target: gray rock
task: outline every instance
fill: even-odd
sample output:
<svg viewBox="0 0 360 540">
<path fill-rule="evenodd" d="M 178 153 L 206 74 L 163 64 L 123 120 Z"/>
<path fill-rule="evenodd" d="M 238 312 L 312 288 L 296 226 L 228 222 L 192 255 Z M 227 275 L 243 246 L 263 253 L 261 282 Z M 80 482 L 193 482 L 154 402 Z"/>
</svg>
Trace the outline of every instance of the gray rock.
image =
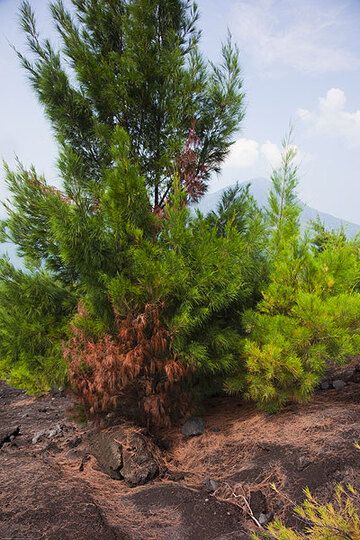
<svg viewBox="0 0 360 540">
<path fill-rule="evenodd" d="M 339 390 L 343 389 L 346 385 L 346 384 L 343 380 L 337 379 L 339 380 L 334 380 L 332 383 L 332 385 L 335 390 Z"/>
<path fill-rule="evenodd" d="M 145 437 L 139 433 L 133 433 L 128 440 L 128 447 L 123 449 L 123 466 L 120 471 L 121 475 L 129 486 L 133 487 L 144 484 L 156 477 L 159 472 L 159 467 L 157 462 L 154 457 L 151 446 Z"/>
<path fill-rule="evenodd" d="M 310 458 L 306 456 L 302 455 L 298 460 L 297 467 L 298 471 L 302 471 L 308 467 L 312 462 Z"/>
<path fill-rule="evenodd" d="M 360 363 L 355 366 L 353 374 L 352 381 L 358 383 L 360 382 Z"/>
<path fill-rule="evenodd" d="M 338 378 L 346 382 L 348 382 L 352 380 L 354 375 L 354 368 L 350 367 L 345 367 L 339 375 Z"/>
<path fill-rule="evenodd" d="M 123 446 L 120 441 L 118 433 L 114 434 L 104 431 L 106 432 L 98 432 L 92 435 L 90 442 L 90 451 L 96 458 L 102 470 L 112 478 L 117 479 L 123 479 L 120 470 L 123 466 Z M 123 433 L 122 438 L 123 441 Z"/>
<path fill-rule="evenodd" d="M 32 444 L 37 444 L 40 440 L 44 438 L 47 433 L 46 430 L 42 430 L 42 431 L 37 432 L 32 439 Z"/>
<path fill-rule="evenodd" d="M 205 489 L 206 489 L 208 493 L 212 493 L 218 490 L 220 486 L 220 482 L 216 481 L 218 480 L 210 479 L 210 478 L 206 480 L 204 486 L 205 484 Z"/>
<path fill-rule="evenodd" d="M 320 386 L 321 388 L 321 390 L 328 390 L 330 387 L 330 385 L 328 381 L 323 381 Z"/>
<path fill-rule="evenodd" d="M 45 453 L 46 452 L 57 454 L 62 452 L 62 449 L 53 441 L 52 441 L 48 443 L 44 449 Z"/>
<path fill-rule="evenodd" d="M 63 436 L 63 428 L 60 424 L 56 424 L 54 427 L 47 430 L 43 430 L 36 433 L 32 439 L 32 444 L 37 444 L 37 443 L 45 438 L 52 438 L 60 436 Z"/>
<path fill-rule="evenodd" d="M 3 451 L 12 446 L 12 443 L 10 442 L 6 442 L 2 444 L 1 449 Z"/>
<path fill-rule="evenodd" d="M 155 456 L 156 449 L 152 442 L 140 433 L 133 431 L 129 433 L 119 427 L 118 429 L 94 432 L 91 436 L 89 451 L 95 456 L 101 468 L 111 477 L 117 479 L 124 479 L 128 485 L 132 487 L 144 484 L 155 477 L 159 474 L 159 466 Z"/>
<path fill-rule="evenodd" d="M 61 425 L 59 424 L 48 430 L 47 434 L 48 438 L 51 438 L 63 435 L 63 429 Z"/>
<path fill-rule="evenodd" d="M 205 429 L 205 424 L 203 419 L 198 417 L 193 417 L 186 421 L 181 430 L 183 435 L 187 438 L 195 436 L 198 436 L 204 433 Z"/>
<path fill-rule="evenodd" d="M 84 471 L 85 465 L 89 460 L 90 459 L 90 455 L 85 453 L 82 457 L 79 467 L 78 471 L 82 472 Z"/>
<path fill-rule="evenodd" d="M 265 526 L 270 522 L 273 517 L 273 514 L 271 513 L 260 513 L 258 520 L 260 525 Z"/>
</svg>

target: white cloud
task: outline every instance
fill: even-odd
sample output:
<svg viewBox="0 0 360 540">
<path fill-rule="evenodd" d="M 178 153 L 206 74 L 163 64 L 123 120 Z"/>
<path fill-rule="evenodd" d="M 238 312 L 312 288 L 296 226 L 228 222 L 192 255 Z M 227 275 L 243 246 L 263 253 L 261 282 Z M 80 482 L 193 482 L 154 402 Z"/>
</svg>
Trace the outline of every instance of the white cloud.
<svg viewBox="0 0 360 540">
<path fill-rule="evenodd" d="M 306 109 L 298 109 L 298 116 L 314 131 L 322 134 L 345 138 L 350 145 L 354 147 L 360 146 L 360 109 L 352 112 L 346 110 L 346 97 L 343 90 L 336 88 L 331 88 L 324 97 L 319 97 L 319 107 L 317 111 L 312 112 Z"/>
<path fill-rule="evenodd" d="M 225 167 L 230 168 L 247 168 L 253 166 L 257 161 L 259 157 L 259 145 L 257 141 L 251 139 L 243 138 L 239 138 L 232 146 L 228 157 L 225 163 Z"/>
<path fill-rule="evenodd" d="M 276 144 L 272 142 L 268 140 L 261 145 L 261 153 L 265 158 L 272 168 L 277 168 L 281 165 L 282 155 L 283 149 Z M 296 154 L 294 158 L 295 164 L 299 165 L 305 161 L 309 161 L 310 155 L 304 153 L 300 151 L 297 145 L 291 144 L 290 147 L 294 150 Z"/>
<path fill-rule="evenodd" d="M 268 162 L 269 162 L 272 167 L 277 167 L 280 165 L 281 161 L 281 150 L 276 144 L 272 143 L 268 140 L 263 144 L 261 146 L 261 152 Z"/>
<path fill-rule="evenodd" d="M 263 167 L 264 162 L 259 158 L 264 158 L 267 163 L 273 168 L 279 167 L 281 163 L 282 148 L 269 140 L 261 144 L 254 139 L 240 138 L 232 146 L 229 156 L 225 162 L 224 167 L 233 169 L 246 168 L 257 166 Z M 296 152 L 296 162 L 299 163 L 303 160 L 304 156 L 299 150 L 296 145 L 292 145 Z"/>
<path fill-rule="evenodd" d="M 264 68 L 276 65 L 291 67 L 301 71 L 321 73 L 356 69 L 359 65 L 359 59 L 344 45 L 343 40 L 353 29 L 353 22 L 346 13 L 345 8 L 341 9 L 330 3 L 315 3 L 311 0 L 304 0 L 298 3 L 291 0 L 239 0 L 234 9 L 234 35 L 246 52 L 250 52 L 258 63 Z"/>
</svg>

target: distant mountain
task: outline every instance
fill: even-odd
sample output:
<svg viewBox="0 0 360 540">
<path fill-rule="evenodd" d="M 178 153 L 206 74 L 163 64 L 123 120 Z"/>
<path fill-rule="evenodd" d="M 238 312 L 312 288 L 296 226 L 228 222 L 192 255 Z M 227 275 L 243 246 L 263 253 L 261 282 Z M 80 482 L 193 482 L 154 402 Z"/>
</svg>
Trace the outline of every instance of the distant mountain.
<svg viewBox="0 0 360 540">
<path fill-rule="evenodd" d="M 343 226 L 348 236 L 353 237 L 360 232 L 360 225 L 355 224 L 335 217 L 335 216 L 317 210 L 301 202 L 302 212 L 300 220 L 302 228 L 305 228 L 309 221 L 316 219 L 319 215 L 320 220 L 324 223 L 326 228 L 329 229 L 336 230 Z M 271 182 L 264 178 L 256 178 L 256 179 L 239 184 L 242 185 L 251 184 L 250 190 L 259 205 L 259 206 L 266 207 L 268 196 L 271 186 Z M 222 195 L 227 188 L 224 188 L 213 193 L 206 194 L 198 204 L 197 207 L 205 214 L 215 209 Z"/>
</svg>

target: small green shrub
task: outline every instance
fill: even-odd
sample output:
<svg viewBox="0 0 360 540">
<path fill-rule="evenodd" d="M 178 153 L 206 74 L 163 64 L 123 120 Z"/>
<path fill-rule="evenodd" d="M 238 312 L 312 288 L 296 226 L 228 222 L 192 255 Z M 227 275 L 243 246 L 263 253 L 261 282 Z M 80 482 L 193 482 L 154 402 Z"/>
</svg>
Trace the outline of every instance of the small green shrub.
<svg viewBox="0 0 360 540">
<path fill-rule="evenodd" d="M 268 525 L 267 532 L 261 535 L 252 535 L 253 539 L 265 538 L 275 540 L 359 540 L 360 536 L 360 517 L 359 513 L 360 501 L 360 495 L 356 489 L 349 485 L 346 488 L 339 484 L 336 488 L 334 501 L 326 504 L 319 503 L 311 494 L 309 489 L 305 490 L 306 499 L 303 504 L 295 508 L 295 513 L 306 525 L 304 532 L 298 532 L 285 526 L 279 519 Z"/>
</svg>

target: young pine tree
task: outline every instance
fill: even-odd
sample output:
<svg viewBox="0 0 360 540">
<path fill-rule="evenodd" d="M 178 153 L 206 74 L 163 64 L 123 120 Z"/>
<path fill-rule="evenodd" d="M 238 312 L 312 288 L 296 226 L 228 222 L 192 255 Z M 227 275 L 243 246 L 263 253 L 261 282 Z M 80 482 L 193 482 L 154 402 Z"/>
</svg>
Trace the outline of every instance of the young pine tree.
<svg viewBox="0 0 360 540">
<path fill-rule="evenodd" d="M 289 139 L 284 142 L 281 168 L 273 173 L 272 180 L 273 186 L 269 196 L 268 219 L 270 234 L 268 242 L 269 277 L 256 310 L 248 310 L 242 317 L 243 329 L 249 335 L 244 344 L 243 354 L 245 377 L 241 371 L 238 376 L 229 378 L 227 387 L 231 391 L 242 390 L 250 398 L 268 410 L 272 411 L 292 400 L 301 401 L 309 397 L 330 362 L 343 363 L 348 356 L 360 352 L 360 296 L 358 292 L 360 265 L 359 253 L 355 243 L 348 241 L 340 234 L 331 236 L 321 243 L 321 250 L 316 249 L 306 236 L 301 236 L 299 224 L 300 208 L 296 200 L 297 167 L 294 161 L 296 153 Z"/>
<path fill-rule="evenodd" d="M 136 411 L 138 416 L 155 420 L 168 419 L 181 408 L 180 394 L 186 381 L 195 376 L 221 376 L 232 370 L 239 354 L 240 338 L 233 322 L 223 316 L 235 306 L 246 305 L 252 292 L 250 277 L 251 258 L 248 252 L 246 238 L 234 226 L 229 226 L 223 235 L 200 214 L 194 215 L 185 204 L 187 195 L 176 178 L 171 199 L 165 207 L 163 216 L 159 217 L 151 212 L 144 178 L 139 176 L 137 168 L 130 165 L 123 133 L 119 132 L 120 141 L 112 148 L 116 166 L 105 176 L 104 192 L 100 200 L 101 214 L 110 242 L 114 242 L 114 257 L 119 244 L 126 255 L 119 262 L 119 270 L 103 272 L 95 290 L 87 286 L 79 311 L 72 322 L 73 336 L 65 352 L 70 362 L 70 375 L 89 408 L 100 411 L 115 407 Z M 62 230 L 59 237 L 67 238 L 71 249 L 72 236 L 65 235 L 70 226 L 62 216 Z M 109 302 L 107 311 L 99 298 Z M 129 191 L 137 195 L 129 201 Z"/>
<path fill-rule="evenodd" d="M 1 283 L 7 299 L 14 286 L 16 302 L 20 302 L 22 281 L 26 279 L 30 309 L 21 311 L 23 322 L 30 327 L 28 348 L 35 351 L 41 366 L 56 359 L 60 367 L 62 342 L 71 383 L 90 410 L 104 411 L 117 406 L 150 422 L 166 418 L 181 407 L 176 399 L 183 381 L 195 372 L 222 374 L 230 370 L 238 354 L 239 334 L 222 315 L 234 304 L 248 304 L 253 291 L 249 268 L 254 254 L 247 246 L 247 232 L 230 223 L 221 230 L 200 215 L 192 215 L 186 203 L 204 194 L 210 173 L 219 170 L 243 115 L 243 97 L 237 51 L 229 38 L 223 48 L 223 61 L 219 67 L 205 60 L 198 50 L 197 7 L 188 0 L 116 0 L 73 0 L 70 14 L 59 0 L 50 7 L 63 46 L 57 52 L 47 39 L 41 42 L 30 5 L 25 1 L 20 11 L 32 58 L 18 54 L 57 137 L 60 151 L 58 164 L 62 185 L 61 190 L 52 187 L 32 169 L 7 170 L 7 182 L 13 198 L 7 204 L 8 216 L 3 225 L 5 238 L 15 243 L 28 269 L 14 285 L 4 278 Z M 5 370 L 9 372 L 18 366 L 19 355 L 9 342 L 14 323 L 3 317 L 1 331 L 11 349 Z M 56 350 L 34 347 L 40 322 L 46 321 L 42 330 Z M 29 372 L 33 369 L 31 354 L 24 357 Z M 43 295 L 33 294 L 38 282 L 43 286 Z M 52 285 L 54 302 L 48 300 Z"/>
</svg>

